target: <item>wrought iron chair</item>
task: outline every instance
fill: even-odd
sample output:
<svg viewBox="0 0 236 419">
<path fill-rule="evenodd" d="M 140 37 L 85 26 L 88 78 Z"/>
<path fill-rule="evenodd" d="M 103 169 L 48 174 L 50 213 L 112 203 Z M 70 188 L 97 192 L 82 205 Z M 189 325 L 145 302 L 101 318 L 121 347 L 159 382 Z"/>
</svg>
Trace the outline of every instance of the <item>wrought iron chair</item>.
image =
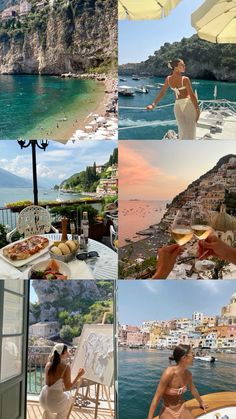
<svg viewBox="0 0 236 419">
<path fill-rule="evenodd" d="M 7 241 L 12 242 L 12 237 L 16 231 L 17 231 L 25 237 L 28 237 L 35 234 L 42 234 L 49 233 L 52 229 L 56 233 L 60 232 L 56 228 L 51 225 L 51 217 L 49 212 L 44 208 L 40 206 L 32 205 L 25 208 L 20 212 L 17 221 L 17 227 L 7 234 Z"/>
</svg>

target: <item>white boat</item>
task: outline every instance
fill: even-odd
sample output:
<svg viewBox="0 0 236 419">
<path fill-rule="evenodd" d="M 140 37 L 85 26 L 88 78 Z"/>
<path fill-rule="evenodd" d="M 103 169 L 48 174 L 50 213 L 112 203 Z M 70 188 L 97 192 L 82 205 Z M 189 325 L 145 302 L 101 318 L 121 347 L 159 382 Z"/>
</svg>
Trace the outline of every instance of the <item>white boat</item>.
<svg viewBox="0 0 236 419">
<path fill-rule="evenodd" d="M 197 123 L 196 135 L 196 139 L 201 140 L 236 140 L 236 103 L 225 99 L 214 99 L 212 100 L 202 100 L 199 102 L 200 112 L 201 110 L 200 117 Z M 162 139 L 178 139 L 178 134 L 173 130 L 169 130 Z"/>
<path fill-rule="evenodd" d="M 213 356 L 195 356 L 194 359 L 197 360 L 201 361 L 214 363 L 216 361 L 218 361 L 216 360 L 218 359 Z"/>
<path fill-rule="evenodd" d="M 123 78 L 119 78 L 119 80 L 123 82 L 127 81 L 127 79 Z"/>
<path fill-rule="evenodd" d="M 149 90 L 144 86 L 138 86 L 135 88 L 135 92 L 139 93 L 143 93 L 145 94 L 149 93 Z"/>
<path fill-rule="evenodd" d="M 229 406 L 231 407 L 218 408 L 213 411 L 211 409 L 211 412 L 202 414 L 203 415 L 198 416 L 199 419 L 231 419 L 236 418 L 236 406 Z"/>
<path fill-rule="evenodd" d="M 121 86 L 118 88 L 118 92 L 120 95 L 127 96 L 133 96 L 135 95 L 135 91 L 133 87 L 129 86 Z"/>
<path fill-rule="evenodd" d="M 199 120 L 198 120 L 196 133 L 197 139 L 220 139 L 231 140 L 236 139 L 236 102 L 229 101 L 225 99 L 215 99 L 211 100 L 202 100 L 199 104 L 201 112 Z"/>
</svg>

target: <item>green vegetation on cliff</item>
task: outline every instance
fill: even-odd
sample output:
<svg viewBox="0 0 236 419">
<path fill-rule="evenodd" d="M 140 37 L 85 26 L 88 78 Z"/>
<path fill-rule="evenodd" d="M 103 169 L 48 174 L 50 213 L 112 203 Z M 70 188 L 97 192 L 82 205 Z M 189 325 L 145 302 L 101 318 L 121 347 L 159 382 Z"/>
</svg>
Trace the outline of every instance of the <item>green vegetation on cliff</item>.
<svg viewBox="0 0 236 419">
<path fill-rule="evenodd" d="M 0 20 L 0 64 L 0 73 L 27 73 L 58 74 L 69 71 L 80 72 L 91 72 L 94 68 L 99 72 L 108 72 L 114 70 L 117 62 L 117 8 L 114 0 L 55 0 L 52 6 L 46 3 L 43 7 L 38 0 L 27 0 L 31 5 L 31 11 L 23 16 L 16 15 L 11 18 Z"/>
<path fill-rule="evenodd" d="M 82 191 L 91 192 L 95 192 L 100 179 L 106 178 L 108 175 L 106 172 L 109 166 L 113 165 L 118 163 L 118 150 L 119 149 L 115 148 L 112 155 L 110 155 L 109 161 L 104 164 L 104 170 L 100 173 L 96 173 L 96 163 L 94 162 L 93 166 L 89 166 L 83 171 L 75 174 L 61 183 L 60 187 L 64 189 L 72 189 L 78 192 L 84 192 Z"/>
<path fill-rule="evenodd" d="M 189 76 L 194 78 L 228 80 L 236 80 L 236 44 L 215 44 L 199 39 L 198 35 L 194 35 L 189 38 L 184 38 L 179 42 L 169 43 L 167 42 L 158 50 L 145 61 L 136 64 L 130 63 L 119 66 L 119 70 L 120 74 L 132 75 L 133 74 L 159 76 L 166 77 L 170 72 L 167 66 L 168 62 L 176 58 L 182 58 L 186 63 L 186 72 Z"/>
</svg>

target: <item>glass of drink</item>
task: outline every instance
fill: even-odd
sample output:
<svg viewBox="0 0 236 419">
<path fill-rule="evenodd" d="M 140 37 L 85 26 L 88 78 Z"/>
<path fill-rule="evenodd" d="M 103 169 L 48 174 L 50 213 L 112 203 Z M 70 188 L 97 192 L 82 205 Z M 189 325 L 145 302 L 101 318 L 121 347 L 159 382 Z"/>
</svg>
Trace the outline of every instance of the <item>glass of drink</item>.
<svg viewBox="0 0 236 419">
<path fill-rule="evenodd" d="M 193 232 L 195 236 L 198 240 L 205 240 L 213 231 L 213 230 L 209 224 L 210 224 L 210 213 L 208 210 L 201 208 L 197 208 L 192 211 L 191 216 L 191 227 Z M 198 260 L 195 264 L 195 268 L 198 273 L 207 271 L 211 271 L 214 268 L 215 264 L 214 262 L 206 259 L 202 259 L 204 260 Z M 199 258 L 201 255 L 200 253 Z"/>
<path fill-rule="evenodd" d="M 198 240 L 205 240 L 212 232 L 213 231 L 209 224 L 210 220 L 210 215 L 209 211 L 201 209 L 194 209 L 191 214 L 191 227 L 193 232 L 195 236 Z"/>
<path fill-rule="evenodd" d="M 191 221 L 189 218 L 188 213 L 186 210 L 180 209 L 177 213 L 173 222 L 171 230 L 171 235 L 172 237 L 175 241 L 177 243 L 181 246 L 185 244 L 192 239 L 193 235 L 193 232 L 191 228 Z"/>
</svg>

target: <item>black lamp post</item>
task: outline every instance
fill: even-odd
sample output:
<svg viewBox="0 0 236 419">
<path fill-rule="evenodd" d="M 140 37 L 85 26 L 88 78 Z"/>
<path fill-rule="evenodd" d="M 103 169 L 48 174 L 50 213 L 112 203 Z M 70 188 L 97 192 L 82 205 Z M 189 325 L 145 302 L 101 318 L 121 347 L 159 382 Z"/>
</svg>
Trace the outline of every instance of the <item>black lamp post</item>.
<svg viewBox="0 0 236 419">
<path fill-rule="evenodd" d="M 47 140 L 40 140 L 39 144 L 37 140 L 27 140 L 29 141 L 22 140 L 18 140 L 18 144 L 20 145 L 21 149 L 30 147 L 31 145 L 32 155 L 32 163 L 33 183 L 33 184 L 34 205 L 38 205 L 38 195 L 37 176 L 37 171 L 36 152 L 36 147 L 45 151 L 48 145 L 49 144 Z"/>
</svg>

